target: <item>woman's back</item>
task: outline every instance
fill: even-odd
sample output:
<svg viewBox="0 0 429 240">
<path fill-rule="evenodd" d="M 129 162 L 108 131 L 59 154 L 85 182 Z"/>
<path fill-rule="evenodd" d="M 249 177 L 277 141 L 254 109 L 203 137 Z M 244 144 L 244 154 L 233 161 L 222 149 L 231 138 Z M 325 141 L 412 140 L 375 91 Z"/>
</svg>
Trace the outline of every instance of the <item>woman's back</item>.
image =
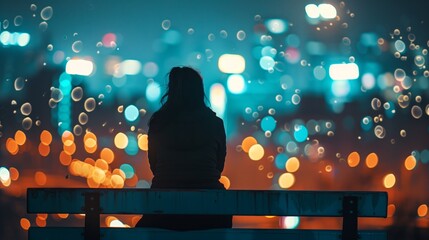
<svg viewBox="0 0 429 240">
<path fill-rule="evenodd" d="M 154 175 L 153 183 L 153 187 L 176 187 L 183 186 L 205 188 L 219 188 L 219 179 L 224 166 L 224 162 L 226 153 L 225 132 L 222 120 L 215 115 L 209 108 L 205 107 L 200 109 L 179 112 L 172 115 L 168 113 L 158 112 L 152 119 L 149 131 L 149 157 L 150 165 Z"/>
</svg>

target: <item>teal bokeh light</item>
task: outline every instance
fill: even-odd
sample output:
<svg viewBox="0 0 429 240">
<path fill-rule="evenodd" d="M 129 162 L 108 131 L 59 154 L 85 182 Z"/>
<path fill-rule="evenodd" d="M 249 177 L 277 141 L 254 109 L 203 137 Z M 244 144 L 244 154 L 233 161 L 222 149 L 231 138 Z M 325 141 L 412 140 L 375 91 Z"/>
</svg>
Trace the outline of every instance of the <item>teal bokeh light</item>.
<svg viewBox="0 0 429 240">
<path fill-rule="evenodd" d="M 139 111 L 137 107 L 133 105 L 129 105 L 125 110 L 124 113 L 126 120 L 132 122 L 138 119 L 139 115 Z"/>
<path fill-rule="evenodd" d="M 306 140 L 308 136 L 308 132 L 307 128 L 303 125 L 297 125 L 295 128 L 294 137 L 297 142 L 302 142 L 306 141 Z"/>
<path fill-rule="evenodd" d="M 134 170 L 134 168 L 129 164 L 122 164 L 120 167 L 120 169 L 124 172 L 127 179 L 129 179 L 133 177 L 135 173 Z"/>
<path fill-rule="evenodd" d="M 125 147 L 125 151 L 128 155 L 133 156 L 137 155 L 139 149 L 138 147 L 138 143 L 135 135 L 133 134 L 127 134 L 128 140 L 128 144 L 126 148 Z"/>
<path fill-rule="evenodd" d="M 265 116 L 261 121 L 261 128 L 264 132 L 266 131 L 270 131 L 272 132 L 276 127 L 276 120 L 271 116 Z"/>
<path fill-rule="evenodd" d="M 288 159 L 288 156 L 285 154 L 278 154 L 275 158 L 275 164 L 276 168 L 283 170 L 285 169 L 285 165 Z"/>
</svg>

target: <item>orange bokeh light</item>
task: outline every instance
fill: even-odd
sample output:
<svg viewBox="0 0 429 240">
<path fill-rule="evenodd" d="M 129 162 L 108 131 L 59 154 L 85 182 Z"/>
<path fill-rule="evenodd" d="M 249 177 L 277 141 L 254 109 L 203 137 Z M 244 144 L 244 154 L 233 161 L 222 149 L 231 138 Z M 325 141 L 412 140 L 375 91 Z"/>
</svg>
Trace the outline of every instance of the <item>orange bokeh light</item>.
<svg viewBox="0 0 429 240">
<path fill-rule="evenodd" d="M 43 130 L 40 135 L 40 141 L 45 145 L 50 145 L 52 141 L 52 136 L 50 132 L 46 130 Z"/>
<path fill-rule="evenodd" d="M 143 134 L 138 137 L 138 145 L 140 149 L 144 151 L 148 151 L 148 136 L 147 134 Z"/>
<path fill-rule="evenodd" d="M 229 178 L 225 176 L 221 176 L 219 180 L 223 185 L 224 185 L 225 189 L 229 189 L 231 184 Z"/>
<path fill-rule="evenodd" d="M 378 161 L 378 157 L 376 153 L 370 153 L 366 158 L 365 162 L 367 167 L 369 168 L 373 168 L 377 166 L 379 159 Z"/>
<path fill-rule="evenodd" d="M 6 148 L 9 153 L 13 155 L 16 155 L 17 154 L 19 150 L 19 146 L 13 138 L 8 138 L 6 141 Z"/>
<path fill-rule="evenodd" d="M 64 152 L 68 154 L 69 155 L 73 155 L 76 151 L 76 146 L 74 142 L 73 141 L 70 145 L 66 145 L 64 144 L 63 148 Z"/>
<path fill-rule="evenodd" d="M 17 144 L 20 146 L 24 145 L 27 139 L 26 135 L 25 134 L 25 133 L 20 130 L 19 130 L 17 131 L 16 132 L 14 138 Z"/>
<path fill-rule="evenodd" d="M 254 145 L 257 144 L 257 140 L 253 137 L 251 136 L 249 136 L 245 138 L 242 142 L 241 146 L 244 152 L 248 153 L 250 148 Z"/>
<path fill-rule="evenodd" d="M 42 143 L 40 143 L 38 147 L 39 154 L 44 157 L 48 156 L 50 153 L 50 147 L 49 145 L 45 145 Z"/>
<path fill-rule="evenodd" d="M 46 174 L 40 171 L 37 171 L 34 176 L 36 184 L 41 186 L 45 185 L 47 181 L 47 177 Z"/>
<path fill-rule="evenodd" d="M 72 156 L 68 154 L 64 151 L 61 151 L 59 158 L 61 164 L 65 166 L 66 166 L 70 165 L 72 158 Z"/>
<path fill-rule="evenodd" d="M 103 148 L 100 153 L 100 158 L 105 160 L 106 162 L 110 164 L 111 163 L 114 161 L 114 156 L 115 156 L 113 151 L 109 148 Z"/>
<path fill-rule="evenodd" d="M 350 153 L 347 159 L 348 164 L 350 167 L 354 167 L 358 166 L 358 165 L 360 162 L 360 156 L 358 152 L 353 152 L 351 153 Z"/>
<path fill-rule="evenodd" d="M 31 226 L 30 221 L 26 218 L 22 218 L 20 219 L 20 223 L 21 227 L 25 230 L 28 230 L 30 227 Z"/>
<path fill-rule="evenodd" d="M 411 155 L 407 157 L 404 163 L 404 165 L 406 169 L 411 171 L 412 170 L 416 167 L 417 162 L 414 156 Z"/>
<path fill-rule="evenodd" d="M 74 136 L 72 132 L 68 131 L 64 131 L 62 135 L 62 141 L 65 147 L 66 146 L 70 146 L 74 144 Z"/>
<path fill-rule="evenodd" d="M 12 166 L 9 170 L 10 174 L 10 179 L 14 181 L 18 180 L 19 176 L 19 172 L 18 169 L 17 169 L 13 167 Z"/>
</svg>

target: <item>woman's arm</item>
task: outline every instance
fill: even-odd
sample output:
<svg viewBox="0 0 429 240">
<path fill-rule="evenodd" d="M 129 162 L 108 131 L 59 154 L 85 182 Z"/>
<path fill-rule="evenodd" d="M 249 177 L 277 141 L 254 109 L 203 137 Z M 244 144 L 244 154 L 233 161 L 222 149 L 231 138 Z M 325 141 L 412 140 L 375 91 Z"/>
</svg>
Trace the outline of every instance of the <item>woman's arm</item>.
<svg viewBox="0 0 429 240">
<path fill-rule="evenodd" d="M 225 160 L 226 154 L 226 137 L 224 125 L 222 120 L 220 119 L 219 118 L 220 122 L 219 127 L 220 128 L 218 131 L 220 135 L 219 142 L 217 158 L 217 169 L 221 172 L 223 171 L 224 167 Z"/>
</svg>

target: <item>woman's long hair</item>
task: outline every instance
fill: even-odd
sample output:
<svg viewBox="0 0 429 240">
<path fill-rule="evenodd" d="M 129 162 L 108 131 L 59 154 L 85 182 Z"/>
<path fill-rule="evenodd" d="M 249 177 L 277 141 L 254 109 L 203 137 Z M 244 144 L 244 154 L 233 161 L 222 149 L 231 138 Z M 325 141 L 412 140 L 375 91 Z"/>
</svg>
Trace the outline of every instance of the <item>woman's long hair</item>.
<svg viewBox="0 0 429 240">
<path fill-rule="evenodd" d="M 166 91 L 164 95 L 162 96 L 161 101 L 162 107 L 156 112 L 162 116 L 168 118 L 168 117 L 163 114 L 169 115 L 174 114 L 184 110 L 189 111 L 207 108 L 205 103 L 206 97 L 204 92 L 203 81 L 202 77 L 197 71 L 192 68 L 188 67 L 173 67 L 168 74 L 168 86 Z M 151 119 L 153 119 L 154 114 Z"/>
<path fill-rule="evenodd" d="M 161 100 L 162 108 L 181 110 L 185 108 L 199 108 L 205 106 L 204 98 L 205 98 L 203 83 L 203 80 L 200 74 L 195 70 L 189 67 L 173 67 L 168 75 L 169 82 L 168 83 L 168 87 L 166 93 L 162 96 Z"/>
</svg>

